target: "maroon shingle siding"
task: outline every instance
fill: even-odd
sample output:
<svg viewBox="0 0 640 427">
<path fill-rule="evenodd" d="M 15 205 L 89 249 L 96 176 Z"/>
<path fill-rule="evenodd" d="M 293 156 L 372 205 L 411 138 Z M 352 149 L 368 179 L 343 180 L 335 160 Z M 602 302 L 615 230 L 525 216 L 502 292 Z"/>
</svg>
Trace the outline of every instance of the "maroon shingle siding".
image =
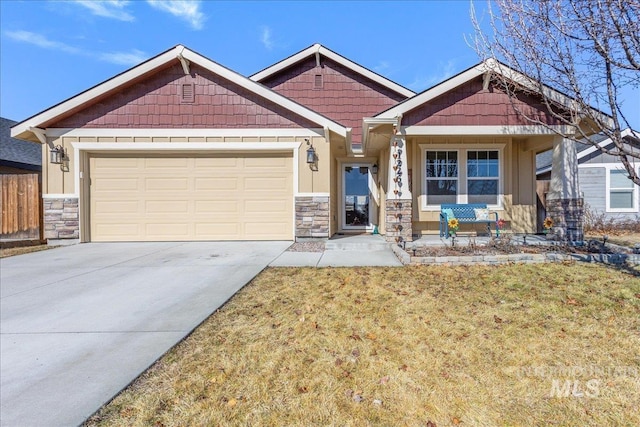
<svg viewBox="0 0 640 427">
<path fill-rule="evenodd" d="M 413 125 L 451 126 L 460 125 L 531 125 L 531 123 L 517 113 L 508 95 L 494 85 L 490 86 L 489 90 L 483 91 L 483 78 L 479 77 L 444 94 L 405 114 L 401 123 L 406 126 Z M 524 95 L 513 101 L 520 111 L 531 117 L 534 117 L 551 125 L 560 123 L 547 113 L 544 105 L 538 100 L 531 96 Z"/>
<path fill-rule="evenodd" d="M 310 57 L 260 82 L 277 92 L 347 127 L 353 127 L 352 138 L 354 142 L 361 142 L 362 126 L 362 117 L 370 117 L 393 106 L 407 97 L 399 94 L 329 59 L 321 57 L 321 68 L 316 67 L 315 57 Z M 320 73 L 323 77 L 323 85 L 321 89 L 314 89 L 315 75 Z"/>
<path fill-rule="evenodd" d="M 69 116 L 47 125 L 48 127 L 69 128 L 258 128 L 314 128 L 318 125 L 294 113 L 194 64 L 191 68 L 192 75 L 185 75 L 179 62 L 149 77 L 117 91 L 90 105 L 86 106 Z M 181 103 L 182 85 L 186 83 L 195 83 L 195 102 Z"/>
</svg>

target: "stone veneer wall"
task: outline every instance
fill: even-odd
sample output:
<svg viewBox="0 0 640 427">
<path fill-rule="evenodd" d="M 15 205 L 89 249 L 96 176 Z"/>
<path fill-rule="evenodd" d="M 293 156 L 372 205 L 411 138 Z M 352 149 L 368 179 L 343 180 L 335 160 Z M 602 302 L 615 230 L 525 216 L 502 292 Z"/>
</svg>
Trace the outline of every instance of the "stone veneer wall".
<svg viewBox="0 0 640 427">
<path fill-rule="evenodd" d="M 329 196 L 300 196 L 295 198 L 295 222 L 296 220 L 295 229 L 296 239 L 301 238 L 329 238 Z"/>
<path fill-rule="evenodd" d="M 394 243 L 408 242 L 412 241 L 412 199 L 404 199 L 402 200 L 386 200 L 386 216 L 385 220 L 386 228 L 386 233 L 385 237 L 387 241 Z"/>
<path fill-rule="evenodd" d="M 62 198 L 58 199 L 43 199 L 44 217 L 44 235 L 45 239 L 79 239 L 79 211 L 77 198 Z"/>
<path fill-rule="evenodd" d="M 582 198 L 576 199 L 547 199 L 547 204 L 546 208 L 548 216 L 552 219 L 554 224 L 548 236 L 549 239 L 576 243 L 584 241 L 583 225 L 584 217 L 584 202 Z"/>
</svg>

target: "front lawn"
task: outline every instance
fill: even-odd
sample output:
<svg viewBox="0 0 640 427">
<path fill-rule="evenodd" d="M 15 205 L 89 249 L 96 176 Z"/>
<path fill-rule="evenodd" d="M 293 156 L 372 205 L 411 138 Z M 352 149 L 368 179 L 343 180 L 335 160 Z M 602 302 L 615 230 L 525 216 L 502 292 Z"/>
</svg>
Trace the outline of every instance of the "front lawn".
<svg viewBox="0 0 640 427">
<path fill-rule="evenodd" d="M 461 426 L 640 425 L 640 278 L 615 269 L 577 263 L 491 266 L 324 269 L 304 268 L 267 269 L 192 334 L 88 421 L 88 425 L 129 426 L 220 425 Z"/>
</svg>

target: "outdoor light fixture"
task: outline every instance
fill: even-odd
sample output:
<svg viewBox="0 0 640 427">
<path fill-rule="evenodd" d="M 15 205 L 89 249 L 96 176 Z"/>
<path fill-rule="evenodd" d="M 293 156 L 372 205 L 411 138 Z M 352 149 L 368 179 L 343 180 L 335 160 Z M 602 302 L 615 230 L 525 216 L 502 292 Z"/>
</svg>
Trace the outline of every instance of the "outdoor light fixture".
<svg viewBox="0 0 640 427">
<path fill-rule="evenodd" d="M 314 164 L 316 161 L 316 154 L 315 149 L 308 139 L 306 141 L 309 146 L 309 147 L 306 151 L 306 163 L 309 164 Z"/>
<path fill-rule="evenodd" d="M 372 174 L 377 175 L 378 173 L 378 165 L 376 164 L 374 164 L 371 169 L 372 173 Z"/>
<path fill-rule="evenodd" d="M 62 146 L 58 145 L 53 148 L 51 148 L 50 153 L 50 163 L 55 164 L 62 164 L 64 159 L 64 149 Z"/>
</svg>

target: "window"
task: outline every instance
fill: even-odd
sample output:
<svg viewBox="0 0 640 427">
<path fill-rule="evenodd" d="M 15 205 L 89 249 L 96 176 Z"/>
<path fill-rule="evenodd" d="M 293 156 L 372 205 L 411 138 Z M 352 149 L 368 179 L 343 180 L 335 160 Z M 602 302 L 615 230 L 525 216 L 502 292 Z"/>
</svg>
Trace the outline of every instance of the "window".
<svg viewBox="0 0 640 427">
<path fill-rule="evenodd" d="M 498 205 L 499 177 L 499 152 L 496 150 L 485 150 L 483 151 L 467 151 L 467 203 L 484 203 L 490 205 Z"/>
<path fill-rule="evenodd" d="M 458 151 L 426 151 L 426 191 L 428 204 L 456 203 L 458 184 Z"/>
<path fill-rule="evenodd" d="M 608 195 L 609 199 L 609 208 L 612 210 L 618 210 L 622 211 L 629 210 L 633 210 L 636 204 L 634 183 L 628 178 L 627 170 L 609 169 L 609 191 Z"/>
<path fill-rule="evenodd" d="M 459 145 L 454 147 L 461 149 L 452 150 L 448 147 L 444 149 L 430 149 L 428 145 L 423 145 L 424 173 L 423 201 L 422 205 L 423 209 L 439 208 L 442 203 L 482 203 L 496 207 L 501 204 L 500 196 L 502 191 L 501 170 L 501 148 L 485 148 L 478 150 L 465 150 Z M 502 146 L 493 143 L 491 147 Z"/>
</svg>

